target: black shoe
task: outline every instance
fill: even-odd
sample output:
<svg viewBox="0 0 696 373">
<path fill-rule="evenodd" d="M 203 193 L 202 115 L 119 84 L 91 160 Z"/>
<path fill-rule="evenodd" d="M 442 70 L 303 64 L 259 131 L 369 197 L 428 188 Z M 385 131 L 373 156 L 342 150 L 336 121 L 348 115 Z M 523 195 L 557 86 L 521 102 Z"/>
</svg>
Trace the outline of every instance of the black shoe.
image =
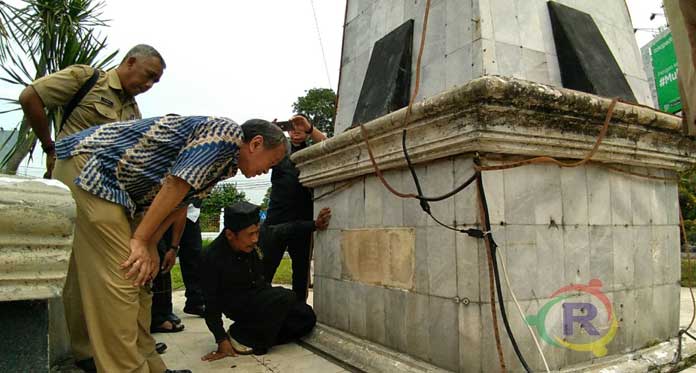
<svg viewBox="0 0 696 373">
<path fill-rule="evenodd" d="M 192 371 L 187 369 L 179 370 L 173 370 L 167 369 L 166 368 L 165 373 L 192 373 Z"/>
<path fill-rule="evenodd" d="M 163 354 L 167 349 L 167 345 L 164 343 L 156 343 L 156 350 L 158 354 Z"/>
<path fill-rule="evenodd" d="M 264 355 L 268 353 L 268 348 L 254 348 L 253 350 L 253 354 L 258 356 L 260 355 Z"/>
<path fill-rule="evenodd" d="M 76 366 L 86 372 L 91 373 L 96 373 L 97 371 L 94 359 L 92 358 L 82 360 L 74 362 Z"/>
<path fill-rule="evenodd" d="M 205 305 L 201 305 L 189 306 L 188 305 L 183 308 L 183 312 L 187 314 L 196 315 L 200 317 L 204 317 L 205 313 Z"/>
</svg>

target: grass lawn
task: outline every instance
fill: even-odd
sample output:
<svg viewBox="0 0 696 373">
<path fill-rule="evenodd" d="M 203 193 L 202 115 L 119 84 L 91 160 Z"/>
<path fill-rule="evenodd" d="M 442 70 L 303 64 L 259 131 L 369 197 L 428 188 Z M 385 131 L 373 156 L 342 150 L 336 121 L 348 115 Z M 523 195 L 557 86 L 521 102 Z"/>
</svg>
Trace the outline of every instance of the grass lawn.
<svg viewBox="0 0 696 373">
<path fill-rule="evenodd" d="M 696 286 L 696 254 L 694 254 L 692 259 L 690 265 L 688 259 L 681 259 L 681 286 L 688 287 L 692 287 Z M 691 269 L 691 276 L 689 276 L 689 269 Z"/>
<path fill-rule="evenodd" d="M 291 284 L 291 263 L 289 258 L 283 258 L 274 278 L 273 283 L 276 284 Z M 180 266 L 177 262 L 171 271 L 172 281 L 172 290 L 184 289 L 184 286 L 180 268 Z"/>
</svg>

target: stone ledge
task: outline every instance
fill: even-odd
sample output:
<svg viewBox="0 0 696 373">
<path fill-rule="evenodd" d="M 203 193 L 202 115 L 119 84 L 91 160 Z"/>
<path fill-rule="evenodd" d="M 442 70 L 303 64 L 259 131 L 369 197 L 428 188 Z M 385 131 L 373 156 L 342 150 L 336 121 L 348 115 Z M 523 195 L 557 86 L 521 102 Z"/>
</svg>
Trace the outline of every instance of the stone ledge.
<svg viewBox="0 0 696 373">
<path fill-rule="evenodd" d="M 72 243 L 74 222 L 76 217 L 75 206 L 69 189 L 55 180 L 31 179 L 1 175 L 0 180 L 0 301 L 48 299 L 60 296 L 65 280 Z"/>
<path fill-rule="evenodd" d="M 414 104 L 408 131 L 407 143 L 412 160 L 416 164 L 465 153 L 485 153 L 528 156 L 548 156 L 567 159 L 582 159 L 594 144 L 605 117 L 611 100 L 590 94 L 507 77 L 487 76 Z M 681 118 L 646 107 L 618 102 L 615 108 L 607 135 L 592 161 L 646 167 L 679 170 L 696 163 L 696 147 L 692 141 L 681 135 Z M 300 178 L 304 185 L 311 187 L 373 173 L 360 128 L 354 128 L 294 154 L 292 158 L 301 171 Z M 376 160 L 383 170 L 405 167 L 405 162 L 401 148 L 402 123 L 406 112 L 405 108 L 365 124 Z"/>
<path fill-rule="evenodd" d="M 351 335 L 323 324 L 317 323 L 312 333 L 303 339 L 303 343 L 344 363 L 367 373 L 374 372 L 396 372 L 413 373 L 432 372 L 436 373 L 448 371 L 377 344 Z"/>
</svg>

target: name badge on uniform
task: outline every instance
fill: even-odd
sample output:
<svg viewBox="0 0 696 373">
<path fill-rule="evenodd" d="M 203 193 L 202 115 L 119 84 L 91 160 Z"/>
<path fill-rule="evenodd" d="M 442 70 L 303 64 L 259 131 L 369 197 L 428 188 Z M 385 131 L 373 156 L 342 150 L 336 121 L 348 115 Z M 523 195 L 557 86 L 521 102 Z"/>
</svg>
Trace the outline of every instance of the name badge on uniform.
<svg viewBox="0 0 696 373">
<path fill-rule="evenodd" d="M 111 107 L 115 106 L 114 105 L 113 101 L 112 101 L 105 97 L 101 96 L 100 99 L 101 102 L 105 104 L 110 106 Z"/>
</svg>

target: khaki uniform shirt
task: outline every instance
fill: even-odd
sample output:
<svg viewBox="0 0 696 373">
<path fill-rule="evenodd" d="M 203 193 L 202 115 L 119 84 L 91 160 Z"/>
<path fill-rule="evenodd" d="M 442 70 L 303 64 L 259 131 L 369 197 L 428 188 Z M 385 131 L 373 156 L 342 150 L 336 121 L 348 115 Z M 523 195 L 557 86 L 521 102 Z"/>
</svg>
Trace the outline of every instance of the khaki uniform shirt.
<svg viewBox="0 0 696 373">
<path fill-rule="evenodd" d="M 100 71 L 96 84 L 84 97 L 76 107 L 64 125 L 62 132 L 58 135 L 57 139 L 80 131 L 95 125 L 106 123 L 139 119 L 141 115 L 135 99 L 123 91 L 120 80 L 114 68 L 108 72 Z M 79 89 L 92 75 L 94 68 L 86 65 L 72 65 L 62 70 L 38 79 L 31 84 L 47 108 L 53 108 L 62 107 L 68 103 Z"/>
</svg>

